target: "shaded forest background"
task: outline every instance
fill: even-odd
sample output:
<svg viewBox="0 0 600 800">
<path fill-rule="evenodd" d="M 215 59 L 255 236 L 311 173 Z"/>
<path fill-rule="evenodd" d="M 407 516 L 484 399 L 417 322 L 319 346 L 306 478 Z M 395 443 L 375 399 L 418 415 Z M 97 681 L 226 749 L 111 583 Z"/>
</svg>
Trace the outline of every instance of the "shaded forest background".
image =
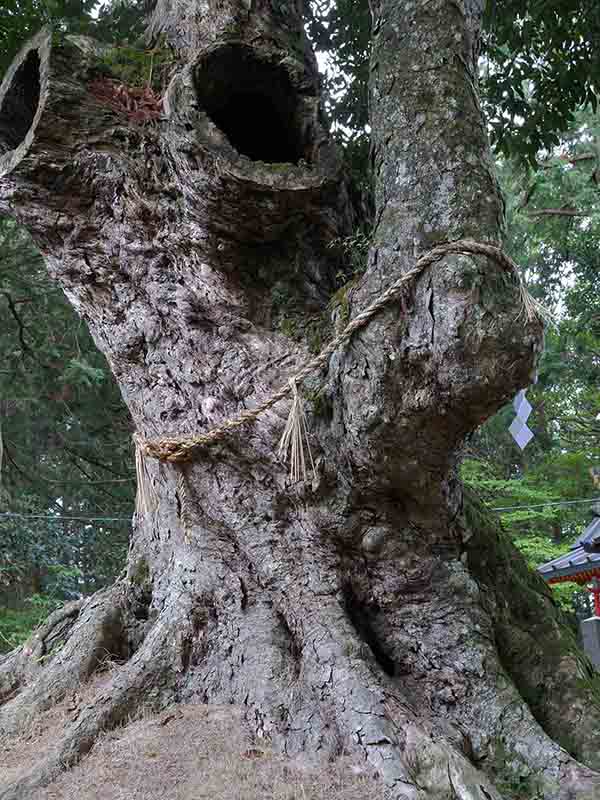
<svg viewBox="0 0 600 800">
<path fill-rule="evenodd" d="M 533 567 L 567 550 L 590 518 L 590 502 L 579 502 L 597 495 L 590 470 L 600 462 L 600 124 L 593 76 L 600 74 L 600 10 L 594 0 L 496 1 L 488 4 L 481 72 L 483 99 L 506 203 L 506 250 L 522 268 L 531 292 L 554 314 L 555 325 L 548 330 L 537 383 L 527 391 L 534 410 L 529 424 L 536 436 L 522 453 L 507 432 L 515 411 L 508 405 L 473 435 L 463 455 L 462 472 L 464 482 L 496 512 Z M 135 492 L 131 423 L 108 368 L 86 329 L 46 273 L 42 258 L 23 229 L 0 217 L 0 415 L 2 480 L 0 486 L 0 652 L 13 648 L 54 606 L 110 583 L 124 566 Z M 328 64 L 323 84 L 333 133 L 344 149 L 349 176 L 366 212 L 367 224 L 341 245 L 348 257 L 341 284 L 361 269 L 369 238 L 370 187 L 367 92 L 370 16 L 366 0 L 313 1 L 305 20 L 313 43 Z M 23 42 L 44 24 L 51 23 L 57 36 L 90 35 L 108 44 L 105 57 L 107 73 L 128 87 L 150 86 L 160 96 L 174 59 L 162 42 L 144 38 L 144 18 L 152 2 L 79 0 L 7 0 L 0 9 L 0 76 Z M 575 613 L 588 613 L 588 595 L 567 584 L 557 589 L 556 600 Z M 283 333 L 294 334 L 283 307 L 278 315 Z"/>
</svg>

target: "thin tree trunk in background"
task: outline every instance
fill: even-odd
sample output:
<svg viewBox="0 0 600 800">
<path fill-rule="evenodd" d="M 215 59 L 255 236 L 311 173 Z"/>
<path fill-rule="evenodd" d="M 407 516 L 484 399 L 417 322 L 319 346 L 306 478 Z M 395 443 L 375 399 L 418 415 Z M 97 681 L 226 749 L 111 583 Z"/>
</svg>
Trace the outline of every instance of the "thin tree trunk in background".
<svg viewBox="0 0 600 800">
<path fill-rule="evenodd" d="M 52 758 L 35 766 L 27 779 L 2 789 L 1 800 L 23 799 L 88 750 L 100 730 L 119 723 L 144 703 L 160 707 L 172 702 L 239 703 L 256 731 L 288 754 L 308 751 L 332 758 L 346 750 L 377 768 L 394 798 L 496 800 L 523 791 L 547 800 L 592 799 L 600 790 L 599 777 L 575 759 L 599 766 L 594 739 L 599 717 L 591 678 L 543 584 L 471 501 L 466 510 L 455 467 L 464 437 L 531 379 L 542 331 L 522 315 L 518 286 L 493 259 L 451 255 L 425 271 L 402 302 L 383 311 L 307 383 L 309 429 L 318 471 L 312 482 L 292 484 L 276 451 L 290 403 L 280 402 L 253 425 L 206 449 L 184 467 L 146 462 L 157 509 L 136 518 L 125 579 L 51 619 L 32 641 L 0 662 L 0 729 L 14 733 L 27 715 L 49 706 L 97 668 L 99 654 L 109 652 L 125 661 L 95 703 L 82 709 Z M 106 355 L 140 436 L 183 436 L 212 429 L 269 397 L 332 333 L 330 301 L 354 318 L 436 243 L 464 237 L 499 244 L 503 212 L 478 102 L 476 70 L 482 2 L 373 1 L 372 114 L 376 215 L 367 271 L 341 291 L 335 283 L 341 260 L 329 243 L 350 234 L 355 220 L 341 162 L 324 126 L 316 64 L 303 30 L 300 5 L 159 2 L 150 29 L 166 36 L 181 58 L 163 102 L 163 114 L 141 119 L 99 72 L 97 56 L 69 41 L 52 49 L 45 33 L 33 39 L 16 61 L 0 91 L 4 155 L 0 161 L 0 209 L 28 227 L 56 277 Z M 39 654 L 58 653 L 40 670 Z"/>
</svg>

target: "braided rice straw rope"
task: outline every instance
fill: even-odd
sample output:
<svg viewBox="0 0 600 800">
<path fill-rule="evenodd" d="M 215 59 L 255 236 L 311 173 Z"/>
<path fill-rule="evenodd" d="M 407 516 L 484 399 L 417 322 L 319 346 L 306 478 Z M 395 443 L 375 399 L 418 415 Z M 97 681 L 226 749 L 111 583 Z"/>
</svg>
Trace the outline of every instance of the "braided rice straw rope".
<svg viewBox="0 0 600 800">
<path fill-rule="evenodd" d="M 223 440 L 232 432 L 243 426 L 253 423 L 265 412 L 290 394 L 293 398 L 292 408 L 280 443 L 279 454 L 285 458 L 291 450 L 291 477 L 295 482 L 302 475 L 306 480 L 306 463 L 303 444 L 308 444 L 308 435 L 305 417 L 297 387 L 307 376 L 324 366 L 333 352 L 348 342 L 356 331 L 364 327 L 382 309 L 398 297 L 406 285 L 415 279 L 427 268 L 449 254 L 480 255 L 493 259 L 508 273 L 514 275 L 519 285 L 519 291 L 522 308 L 519 317 L 524 316 L 529 321 L 547 322 L 551 320 L 549 312 L 531 296 L 522 280 L 515 262 L 496 246 L 467 239 L 462 239 L 437 245 L 418 259 L 414 267 L 404 274 L 384 291 L 371 305 L 362 311 L 335 337 L 324 348 L 320 353 L 308 361 L 278 390 L 253 409 L 244 411 L 205 433 L 178 438 L 170 437 L 146 439 L 136 434 L 134 438 L 137 452 L 138 482 L 142 496 L 146 500 L 147 490 L 142 488 L 148 477 L 143 462 L 143 455 L 165 462 L 180 463 L 192 461 L 199 449 Z M 312 456 L 309 445 L 308 450 L 313 469 Z"/>
</svg>

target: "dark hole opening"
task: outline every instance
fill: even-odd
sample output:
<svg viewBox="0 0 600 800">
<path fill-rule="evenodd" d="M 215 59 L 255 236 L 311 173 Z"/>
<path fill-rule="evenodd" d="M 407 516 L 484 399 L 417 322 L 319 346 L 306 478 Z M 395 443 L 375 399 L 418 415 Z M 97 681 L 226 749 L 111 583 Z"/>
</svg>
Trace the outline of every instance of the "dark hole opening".
<svg viewBox="0 0 600 800">
<path fill-rule="evenodd" d="M 240 153 L 252 159 L 273 163 L 297 163 L 304 155 L 304 144 L 298 113 L 298 97 L 284 69 L 257 59 L 249 49 L 237 46 L 227 46 L 208 56 L 198 70 L 196 76 L 197 94 L 200 106 L 227 137 L 231 145 Z"/>
<path fill-rule="evenodd" d="M 17 70 L 0 106 L 0 153 L 15 149 L 24 139 L 32 124 L 40 99 L 40 59 L 36 50 L 31 50 Z"/>
</svg>

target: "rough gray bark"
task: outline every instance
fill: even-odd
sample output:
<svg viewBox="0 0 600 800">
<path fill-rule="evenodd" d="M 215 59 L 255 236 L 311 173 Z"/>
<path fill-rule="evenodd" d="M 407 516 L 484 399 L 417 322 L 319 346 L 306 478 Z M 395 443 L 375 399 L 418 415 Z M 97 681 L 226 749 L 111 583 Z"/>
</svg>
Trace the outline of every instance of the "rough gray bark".
<svg viewBox="0 0 600 800">
<path fill-rule="evenodd" d="M 184 469 L 185 498 L 178 466 L 147 463 L 158 509 L 136 518 L 126 577 L 111 590 L 66 611 L 27 645 L 0 661 L 0 730 L 16 731 L 26 716 L 48 706 L 94 670 L 105 649 L 123 661 L 95 704 L 83 709 L 50 761 L 37 765 L 25 782 L 0 788 L 1 800 L 26 798 L 89 748 L 99 730 L 123 719 L 142 703 L 233 702 L 244 706 L 254 729 L 290 754 L 306 749 L 332 757 L 345 749 L 375 765 L 396 799 L 507 800 L 524 792 L 548 800 L 591 800 L 600 793 L 600 777 L 576 759 L 599 766 L 593 738 L 600 716 L 589 674 L 573 678 L 574 649 L 536 642 L 536 615 L 520 614 L 517 599 L 533 594 L 539 617 L 565 639 L 558 613 L 534 577 L 524 572 L 516 599 L 499 573 L 515 555 L 482 517 L 465 516 L 455 465 L 464 436 L 530 380 L 540 346 L 541 329 L 519 317 L 518 287 L 492 261 L 454 256 L 424 273 L 404 303 L 381 314 L 307 387 L 314 402 L 309 421 L 318 471 L 311 485 L 292 485 L 275 451 L 288 409 L 284 402 L 252 426 L 203 452 Z M 482 3 L 475 0 L 373 0 L 372 110 L 377 215 L 367 270 L 360 280 L 337 291 L 340 256 L 327 245 L 352 231 L 353 215 L 340 162 L 323 126 L 316 66 L 301 26 L 301 7 L 165 0 L 157 8 L 151 30 L 165 33 L 180 55 L 159 119 L 140 124 L 93 92 L 99 55 L 74 40 L 53 48 L 43 32 L 19 55 L 0 91 L 0 210 L 28 227 L 53 273 L 105 352 L 140 435 L 183 435 L 209 429 L 257 403 L 288 379 L 330 329 L 330 300 L 343 316 L 356 314 L 436 242 L 467 236 L 499 243 L 502 211 L 477 98 L 476 61 Z M 538 655 L 536 678 L 549 699 L 542 707 L 527 665 Z M 515 623 L 529 646 L 516 657 Z M 34 645 L 49 658 L 31 659 Z"/>
</svg>

